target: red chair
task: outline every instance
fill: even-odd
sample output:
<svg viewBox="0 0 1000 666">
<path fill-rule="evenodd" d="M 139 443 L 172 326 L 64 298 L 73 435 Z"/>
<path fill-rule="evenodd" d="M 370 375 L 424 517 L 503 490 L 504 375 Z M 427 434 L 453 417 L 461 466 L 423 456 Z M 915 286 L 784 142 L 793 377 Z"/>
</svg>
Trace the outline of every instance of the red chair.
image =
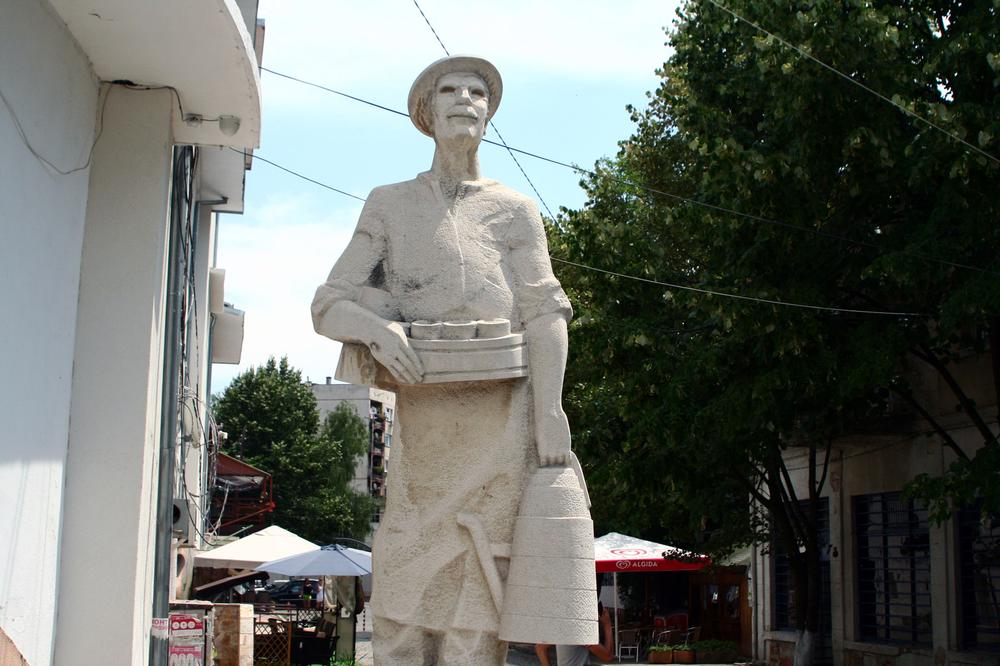
<svg viewBox="0 0 1000 666">
<path fill-rule="evenodd" d="M 688 629 L 688 617 L 687 613 L 673 613 L 665 618 L 664 626 L 668 629 L 684 632 Z"/>
</svg>

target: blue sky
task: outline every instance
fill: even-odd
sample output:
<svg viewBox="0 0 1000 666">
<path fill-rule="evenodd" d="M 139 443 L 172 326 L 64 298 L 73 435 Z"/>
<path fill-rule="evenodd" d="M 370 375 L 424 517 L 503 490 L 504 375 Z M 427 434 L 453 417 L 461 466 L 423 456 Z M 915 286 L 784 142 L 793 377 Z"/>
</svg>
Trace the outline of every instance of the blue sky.
<svg viewBox="0 0 1000 666">
<path fill-rule="evenodd" d="M 625 105 L 644 106 L 646 92 L 657 86 L 655 71 L 668 56 L 664 29 L 674 21 L 676 1 L 624 0 L 479 1 L 421 0 L 420 5 L 451 53 L 470 53 L 491 59 L 504 77 L 503 101 L 493 121 L 509 145 L 588 168 L 600 157 L 613 155 L 632 129 Z M 303 181 L 258 160 L 247 177 L 245 214 L 221 216 L 217 265 L 226 270 L 226 300 L 247 312 L 242 364 L 213 367 L 213 391 L 220 392 L 238 372 L 283 354 L 314 383 L 334 373 L 340 345 L 313 333 L 308 309 L 316 286 L 321 283 L 351 236 L 362 203 Z M 404 111 L 411 81 L 426 65 L 445 54 L 411 0 L 340 1 L 316 0 L 261 0 L 259 14 L 267 23 L 263 66 Z M 260 156 L 363 198 L 376 185 L 409 179 L 430 166 L 434 143 L 417 131 L 408 119 L 262 72 L 263 122 Z M 517 157 L 550 208 L 580 208 L 585 200 L 577 173 L 524 156 Z M 530 187 L 504 149 L 484 144 L 479 152 L 483 174 L 533 196 Z"/>
</svg>

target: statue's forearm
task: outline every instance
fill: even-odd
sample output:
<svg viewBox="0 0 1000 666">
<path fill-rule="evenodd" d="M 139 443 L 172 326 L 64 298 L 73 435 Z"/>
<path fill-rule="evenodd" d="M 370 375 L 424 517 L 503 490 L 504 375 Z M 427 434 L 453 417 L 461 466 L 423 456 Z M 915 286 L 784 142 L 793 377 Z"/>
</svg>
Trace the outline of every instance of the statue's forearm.
<svg viewBox="0 0 1000 666">
<path fill-rule="evenodd" d="M 563 413 L 561 401 L 562 388 L 568 349 L 568 340 L 567 325 L 563 316 L 554 313 L 540 316 L 528 323 L 526 333 L 529 371 L 533 390 L 533 404 L 536 415 L 559 415 Z"/>
<path fill-rule="evenodd" d="M 549 314 L 537 318 L 529 323 L 526 330 L 529 372 L 533 395 L 533 429 L 541 466 L 568 464 L 571 458 L 569 425 L 561 403 L 562 386 L 567 354 L 568 340 L 566 320 L 559 314 Z"/>
<path fill-rule="evenodd" d="M 316 331 L 322 335 L 341 342 L 355 342 L 370 346 L 375 339 L 378 331 L 384 328 L 390 323 L 370 311 L 349 300 L 341 300 L 332 304 L 316 324 Z"/>
</svg>

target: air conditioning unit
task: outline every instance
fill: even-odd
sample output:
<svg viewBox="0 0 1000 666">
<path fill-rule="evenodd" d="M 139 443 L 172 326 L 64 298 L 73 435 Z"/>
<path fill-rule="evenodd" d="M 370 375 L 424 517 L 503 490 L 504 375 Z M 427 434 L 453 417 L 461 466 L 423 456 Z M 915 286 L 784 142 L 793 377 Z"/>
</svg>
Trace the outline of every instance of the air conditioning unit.
<svg viewBox="0 0 1000 666">
<path fill-rule="evenodd" d="M 188 502 L 184 499 L 175 498 L 173 501 L 172 516 L 172 526 L 173 534 L 183 541 L 194 542 L 194 530 Z"/>
</svg>

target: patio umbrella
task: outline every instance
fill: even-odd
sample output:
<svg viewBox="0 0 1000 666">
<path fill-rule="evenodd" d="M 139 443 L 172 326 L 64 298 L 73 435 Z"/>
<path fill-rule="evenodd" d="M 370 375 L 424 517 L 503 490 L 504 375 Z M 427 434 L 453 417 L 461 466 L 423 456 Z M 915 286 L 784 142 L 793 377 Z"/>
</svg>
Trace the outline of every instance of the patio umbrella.
<svg viewBox="0 0 1000 666">
<path fill-rule="evenodd" d="M 208 552 L 198 553 L 195 557 L 195 565 L 199 566 L 219 568 L 250 569 L 266 562 L 311 550 L 319 550 L 318 546 L 279 526 L 271 526 Z"/>
<path fill-rule="evenodd" d="M 283 575 L 304 577 L 317 576 L 363 576 L 371 573 L 371 553 L 335 544 L 315 550 L 274 560 L 257 566 L 256 570 Z"/>
<path fill-rule="evenodd" d="M 678 548 L 644 540 L 618 533 L 613 532 L 596 539 L 594 543 L 596 571 L 600 573 L 612 572 L 615 604 L 614 627 L 616 653 L 618 653 L 618 573 L 638 572 L 698 571 L 710 563 L 709 559 L 702 555 L 690 553 Z"/>
</svg>

